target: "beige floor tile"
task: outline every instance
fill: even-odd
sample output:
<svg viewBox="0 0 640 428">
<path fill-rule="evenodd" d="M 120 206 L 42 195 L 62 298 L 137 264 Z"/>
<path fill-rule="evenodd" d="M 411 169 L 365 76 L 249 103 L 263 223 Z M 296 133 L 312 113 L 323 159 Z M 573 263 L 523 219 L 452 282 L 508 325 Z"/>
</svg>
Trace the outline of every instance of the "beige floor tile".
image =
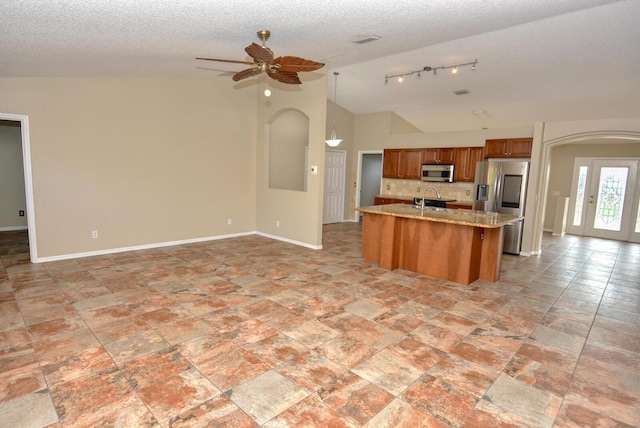
<svg viewBox="0 0 640 428">
<path fill-rule="evenodd" d="M 269 371 L 241 385 L 230 390 L 227 394 L 231 400 L 247 413 L 259 424 L 263 424 L 305 398 L 310 394 L 281 375 L 274 371 Z"/>
</svg>

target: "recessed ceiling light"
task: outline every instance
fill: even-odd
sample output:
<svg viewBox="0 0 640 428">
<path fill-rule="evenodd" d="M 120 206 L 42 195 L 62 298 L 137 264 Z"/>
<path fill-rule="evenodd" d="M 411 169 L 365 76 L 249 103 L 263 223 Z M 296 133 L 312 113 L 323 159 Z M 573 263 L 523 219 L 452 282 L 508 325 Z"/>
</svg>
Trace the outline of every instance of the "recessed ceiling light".
<svg viewBox="0 0 640 428">
<path fill-rule="evenodd" d="M 462 90 L 458 90 L 454 91 L 454 94 L 457 95 L 465 95 L 470 93 L 471 92 L 467 89 L 460 89 Z"/>
<path fill-rule="evenodd" d="M 484 110 L 475 110 L 477 111 L 472 111 L 472 115 L 473 114 L 477 116 L 485 115 L 488 113 Z"/>
<path fill-rule="evenodd" d="M 380 39 L 382 37 L 374 35 L 370 35 L 360 39 L 354 40 L 353 39 L 352 43 L 361 44 L 363 44 L 375 41 Z"/>
</svg>

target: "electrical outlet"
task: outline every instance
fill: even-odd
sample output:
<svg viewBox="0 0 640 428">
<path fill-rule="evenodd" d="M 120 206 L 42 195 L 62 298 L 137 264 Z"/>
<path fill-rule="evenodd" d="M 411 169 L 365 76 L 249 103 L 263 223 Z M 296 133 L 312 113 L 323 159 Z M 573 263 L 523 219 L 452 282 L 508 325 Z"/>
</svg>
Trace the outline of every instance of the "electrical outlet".
<svg viewBox="0 0 640 428">
<path fill-rule="evenodd" d="M 227 222 L 228 225 L 231 225 L 232 224 L 232 220 L 230 217 Z"/>
<path fill-rule="evenodd" d="M 92 237 L 93 239 L 97 239 L 99 237 L 98 232 L 99 231 L 92 231 Z"/>
<path fill-rule="evenodd" d="M 466 190 L 466 196 L 469 196 L 470 194 L 470 190 Z"/>
<path fill-rule="evenodd" d="M 386 187 L 386 190 L 390 190 L 390 186 L 389 183 Z"/>
<path fill-rule="evenodd" d="M 421 190 L 421 189 L 418 185 L 417 190 L 418 194 Z"/>
<path fill-rule="evenodd" d="M 280 227 L 280 223 L 279 220 L 276 220 L 276 227 Z"/>
<path fill-rule="evenodd" d="M 19 216 L 25 216 L 25 211 L 23 210 L 19 210 Z"/>
</svg>

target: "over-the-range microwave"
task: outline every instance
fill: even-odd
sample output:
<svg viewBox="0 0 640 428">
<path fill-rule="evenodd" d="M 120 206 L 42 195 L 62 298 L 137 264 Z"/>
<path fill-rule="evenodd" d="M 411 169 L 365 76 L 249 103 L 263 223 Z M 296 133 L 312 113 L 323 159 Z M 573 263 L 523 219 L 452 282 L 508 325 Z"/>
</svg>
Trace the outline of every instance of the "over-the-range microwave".
<svg viewBox="0 0 640 428">
<path fill-rule="evenodd" d="M 423 164 L 422 167 L 421 177 L 421 181 L 428 182 L 454 182 L 454 164 Z"/>
</svg>

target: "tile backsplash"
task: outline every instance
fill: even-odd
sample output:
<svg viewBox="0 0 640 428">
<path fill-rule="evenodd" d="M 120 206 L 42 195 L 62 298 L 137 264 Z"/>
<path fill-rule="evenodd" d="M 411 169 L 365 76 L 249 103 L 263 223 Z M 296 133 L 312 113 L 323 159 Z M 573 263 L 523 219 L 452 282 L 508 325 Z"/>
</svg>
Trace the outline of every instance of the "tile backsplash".
<svg viewBox="0 0 640 428">
<path fill-rule="evenodd" d="M 442 197 L 446 199 L 454 199 L 459 202 L 473 202 L 474 183 L 461 182 L 453 183 L 430 183 L 417 180 L 413 180 L 391 179 L 383 178 L 382 183 L 383 187 L 382 196 L 402 198 L 408 198 L 421 197 L 423 187 L 430 185 L 434 185 L 439 191 Z M 426 197 L 435 197 L 435 192 L 431 189 L 427 191 Z"/>
</svg>

